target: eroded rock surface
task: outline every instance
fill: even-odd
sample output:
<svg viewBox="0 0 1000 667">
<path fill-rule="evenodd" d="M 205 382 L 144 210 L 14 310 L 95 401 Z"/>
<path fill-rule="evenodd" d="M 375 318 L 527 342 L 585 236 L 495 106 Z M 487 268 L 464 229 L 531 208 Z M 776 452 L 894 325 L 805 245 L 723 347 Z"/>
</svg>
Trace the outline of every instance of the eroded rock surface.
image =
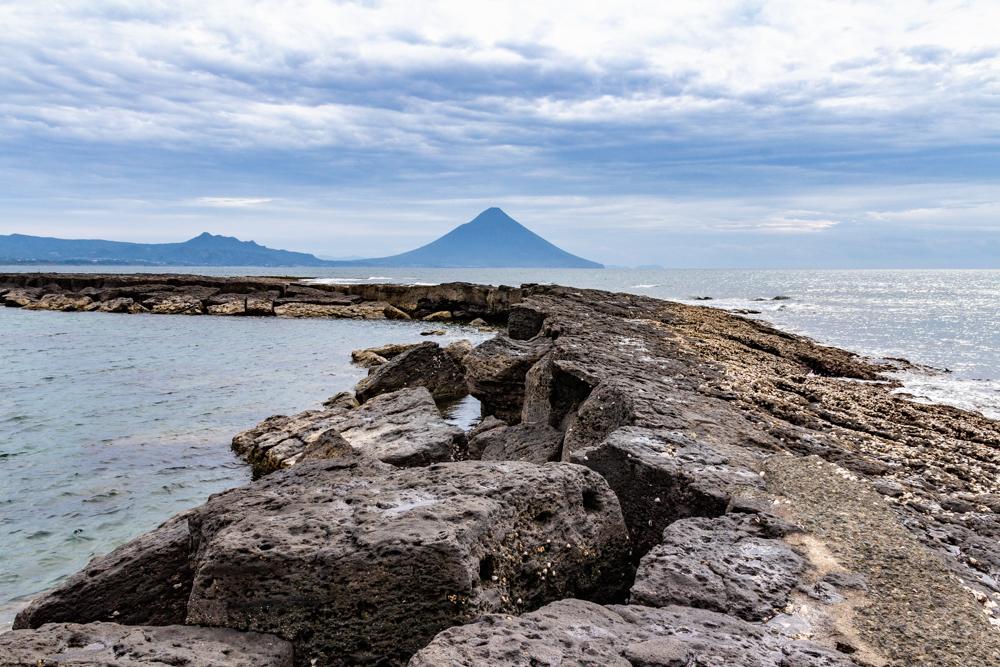
<svg viewBox="0 0 1000 667">
<path fill-rule="evenodd" d="M 410 661 L 410 667 L 439 667 L 445 665 L 489 665 L 493 667 L 600 665 L 659 667 L 689 667 L 695 665 L 726 667 L 857 667 L 849 657 L 808 641 L 798 641 L 773 630 L 714 612 L 686 607 L 603 606 L 578 600 L 563 600 L 517 617 L 493 615 L 471 624 L 446 630 Z"/>
<path fill-rule="evenodd" d="M 394 356 L 387 362 L 370 369 L 368 376 L 358 383 L 356 390 L 357 399 L 363 403 L 378 395 L 406 388 L 419 387 L 426 387 L 436 400 L 441 401 L 463 397 L 468 393 L 467 389 L 464 369 L 454 355 L 448 353 L 435 342 L 425 342 Z"/>
<path fill-rule="evenodd" d="M 661 542 L 641 559 L 630 597 L 630 603 L 657 607 L 681 605 L 713 610 L 753 621 L 768 620 L 784 609 L 806 566 L 805 562 L 781 537 L 794 530 L 792 526 L 770 515 L 753 513 L 737 513 L 714 518 L 694 518 L 675 521 L 666 528 Z"/>
<path fill-rule="evenodd" d="M 16 630 L 0 635 L 0 667 L 137 667 L 189 665 L 193 667 L 293 667 L 293 651 L 290 643 L 273 636 L 222 629 L 172 625 L 168 626 L 130 626 L 108 623 L 70 624 L 48 624 L 38 630 Z"/>
<path fill-rule="evenodd" d="M 306 411 L 290 417 L 280 416 L 271 417 L 255 427 L 236 436 L 232 444 L 234 451 L 251 463 L 255 477 L 294 465 L 304 459 L 336 458 L 348 455 L 365 455 L 394 465 L 407 466 L 421 465 L 464 458 L 466 439 L 463 431 L 445 421 L 428 390 L 422 386 L 379 395 L 360 406 L 348 395 L 341 395 L 327 402 L 323 409 Z"/>
</svg>

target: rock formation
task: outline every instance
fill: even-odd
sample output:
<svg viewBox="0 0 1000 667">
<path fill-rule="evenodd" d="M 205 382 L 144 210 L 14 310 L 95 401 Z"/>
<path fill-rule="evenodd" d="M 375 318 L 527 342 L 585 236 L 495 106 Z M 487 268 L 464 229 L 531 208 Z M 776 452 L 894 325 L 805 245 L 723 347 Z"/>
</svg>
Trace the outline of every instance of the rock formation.
<svg viewBox="0 0 1000 667">
<path fill-rule="evenodd" d="M 252 429 L 239 434 L 233 440 L 233 450 L 250 463 L 255 477 L 313 458 L 334 458 L 355 455 L 362 455 L 400 466 L 425 465 L 464 458 L 466 439 L 465 432 L 445 422 L 428 389 L 419 387 L 414 389 L 404 389 L 377 396 L 360 406 L 349 396 L 340 396 L 327 402 L 323 409 L 306 411 L 290 417 L 280 416 L 271 417 Z M 316 448 L 326 448 L 325 453 L 315 452 Z"/>
<path fill-rule="evenodd" d="M 293 643 L 296 664 L 524 665 L 771 665 L 775 667 L 903 666 L 984 667 L 1000 664 L 1000 423 L 954 408 L 908 402 L 889 373 L 905 362 L 875 362 L 718 310 L 634 296 L 551 286 L 492 288 L 456 284 L 435 287 L 351 286 L 329 291 L 359 298 L 340 308 L 386 303 L 417 319 L 445 309 L 459 322 L 481 317 L 508 330 L 471 350 L 427 346 L 378 352 L 360 407 L 351 395 L 335 397 L 320 411 L 268 420 L 233 443 L 266 477 L 221 495 L 94 562 L 21 612 L 16 626 L 113 621 L 134 626 L 198 624 L 271 634 Z M 0 279 L 0 298 L 13 307 L 91 299 L 82 309 L 152 310 L 174 295 L 196 295 L 205 311 L 232 303 L 220 294 L 272 294 L 269 300 L 319 298 L 279 279 L 42 276 Z M 484 420 L 467 434 L 454 433 L 469 461 L 431 463 L 455 445 L 436 423 L 432 377 L 453 388 L 462 383 L 483 404 Z M 438 373 L 446 357 L 460 372 Z"/>
</svg>

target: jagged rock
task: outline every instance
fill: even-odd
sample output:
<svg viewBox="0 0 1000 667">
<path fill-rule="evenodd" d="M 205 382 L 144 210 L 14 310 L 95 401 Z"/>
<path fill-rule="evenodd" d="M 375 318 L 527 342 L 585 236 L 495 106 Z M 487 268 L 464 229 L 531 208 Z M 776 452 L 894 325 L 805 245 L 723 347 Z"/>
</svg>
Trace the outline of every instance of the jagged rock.
<svg viewBox="0 0 1000 667">
<path fill-rule="evenodd" d="M 291 302 L 273 306 L 274 314 L 279 317 L 296 318 L 337 318 L 375 320 L 386 319 L 386 308 L 388 304 L 376 302 L 369 302 L 347 305 L 318 304 L 298 302 Z"/>
<path fill-rule="evenodd" d="M 532 338 L 539 334 L 542 328 L 545 318 L 545 314 L 529 307 L 521 306 L 513 306 L 508 316 L 508 336 L 513 339 L 518 340 L 527 340 Z"/>
<path fill-rule="evenodd" d="M 594 665 L 669 667 L 717 666 L 722 667 L 855 667 L 855 662 L 847 656 L 809 641 L 796 641 L 773 630 L 718 613 L 687 607 L 654 608 L 616 605 L 605 607 L 589 602 L 569 599 L 555 602 L 536 611 L 518 616 L 490 615 L 473 623 L 445 630 L 410 660 L 409 667 L 438 667 L 444 665 L 488 665 L 495 667 Z"/>
<path fill-rule="evenodd" d="M 128 313 L 133 314 L 143 312 L 149 312 L 146 308 L 129 297 L 121 297 L 99 302 L 97 310 L 109 313 Z"/>
<path fill-rule="evenodd" d="M 719 516 L 725 512 L 734 494 L 741 489 L 761 489 L 765 486 L 757 473 L 722 454 L 715 447 L 683 435 L 634 427 L 627 427 L 616 430 L 598 446 L 577 450 L 571 456 L 572 461 L 593 468 L 607 480 L 618 496 L 634 542 L 637 556 L 644 554 L 660 541 L 664 528 L 678 519 L 703 516 Z"/>
<path fill-rule="evenodd" d="M 420 334 L 422 336 L 442 336 L 446 335 L 446 331 L 442 329 L 435 329 L 433 330 L 429 330 L 421 331 Z"/>
<path fill-rule="evenodd" d="M 293 667 L 293 652 L 291 643 L 270 635 L 242 632 L 220 628 L 206 628 L 174 625 L 162 626 L 128 626 L 111 623 L 67 624 L 49 624 L 37 630 L 17 630 L 0 634 L 0 667 L 92 667 L 96 666 L 119 667 L 147 667 L 161 665 L 189 665 L 193 667 Z"/>
<path fill-rule="evenodd" d="M 27 310 L 48 310 L 66 312 L 81 311 L 91 304 L 92 300 L 88 297 L 84 296 L 61 294 L 46 294 L 39 299 L 22 306 Z"/>
<path fill-rule="evenodd" d="M 458 364 L 463 364 L 465 359 L 472 350 L 473 348 L 472 342 L 466 339 L 462 339 L 449 344 L 444 349 L 445 353 L 451 356 Z"/>
<path fill-rule="evenodd" d="M 717 518 L 696 518 L 677 520 L 664 530 L 662 542 L 646 554 L 640 562 L 629 600 L 634 604 L 658 607 L 673 605 L 684 605 L 717 611 L 748 620 L 761 621 L 771 618 L 788 604 L 790 594 L 798 584 L 806 563 L 780 538 L 794 528 L 767 514 L 728 514 Z"/>
<path fill-rule="evenodd" d="M 214 296 L 207 300 L 206 313 L 213 315 L 237 316 L 246 314 L 246 296 L 241 294 L 229 294 L 227 293 Z"/>
<path fill-rule="evenodd" d="M 154 314 L 179 314 L 192 315 L 201 314 L 204 312 L 201 299 L 187 295 L 170 295 L 154 298 L 144 301 L 144 305 Z"/>
<path fill-rule="evenodd" d="M 490 327 L 489 323 L 485 320 L 477 317 L 469 322 L 469 326 L 476 327 L 482 329 L 486 329 Z"/>
<path fill-rule="evenodd" d="M 444 400 L 462 397 L 468 393 L 463 368 L 448 354 L 434 342 L 424 342 L 407 351 L 396 356 L 386 363 L 370 370 L 368 376 L 357 384 L 356 393 L 358 400 L 363 403 L 377 395 L 410 387 L 427 387 L 436 400 Z"/>
<path fill-rule="evenodd" d="M 551 346 L 549 342 L 516 341 L 504 336 L 498 336 L 479 345 L 464 359 L 471 394 L 481 401 L 484 415 L 492 415 L 512 424 L 520 421 L 525 391 L 525 377 L 529 369 L 544 356 Z"/>
<path fill-rule="evenodd" d="M 265 296 L 257 295 L 247 295 L 245 308 L 247 316 L 274 316 L 274 304 L 273 299 L 270 295 Z"/>
<path fill-rule="evenodd" d="M 71 576 L 49 591 L 38 596 L 16 616 L 13 628 L 36 628 L 46 623 L 65 622 L 85 623 L 110 620 L 131 625 L 141 624 L 162 625 L 184 623 L 192 578 L 188 558 L 190 539 L 187 522 L 187 512 L 176 516 L 155 529 L 102 556 L 94 558 L 85 569 Z"/>
<path fill-rule="evenodd" d="M 7 291 L 3 297 L 5 306 L 10 307 L 24 307 L 33 303 L 42 296 L 42 290 L 37 288 L 20 289 L 14 288 Z"/>
<path fill-rule="evenodd" d="M 371 369 L 386 363 L 387 359 L 369 350 L 356 350 L 351 353 L 353 362 L 361 367 Z"/>
<path fill-rule="evenodd" d="M 391 343 L 383 345 L 364 349 L 356 352 L 370 352 L 386 359 L 391 359 L 420 345 L 420 343 Z"/>
<path fill-rule="evenodd" d="M 432 313 L 421 318 L 423 321 L 432 322 L 439 322 L 450 321 L 454 319 L 452 312 L 444 310 Z"/>
<path fill-rule="evenodd" d="M 500 422 L 496 427 L 482 431 L 469 439 L 469 457 L 474 459 L 489 460 L 510 460 L 542 463 L 560 460 L 562 448 L 563 433 L 546 424 L 522 424 L 507 426 Z"/>
<path fill-rule="evenodd" d="M 309 410 L 291 417 L 277 416 L 269 418 L 254 428 L 237 435 L 232 445 L 235 452 L 250 462 L 255 477 L 294 465 L 305 459 L 332 458 L 357 454 L 378 459 L 390 464 L 404 466 L 421 465 L 464 458 L 465 436 L 462 430 L 447 423 L 441 415 L 427 389 L 419 387 L 379 395 L 357 408 L 353 396 L 341 394 L 327 402 L 323 410 Z"/>
<path fill-rule="evenodd" d="M 307 463 L 216 496 L 191 515 L 194 577 L 187 622 L 272 633 L 294 642 L 297 665 L 399 664 L 445 627 L 471 621 L 487 612 L 517 613 L 565 596 L 586 596 L 601 600 L 617 596 L 624 580 L 627 540 L 616 499 L 600 476 L 583 467 L 564 464 L 462 462 L 375 472 L 339 461 Z"/>
<path fill-rule="evenodd" d="M 386 304 L 383 310 L 384 317 L 389 320 L 408 320 L 412 319 L 410 315 L 404 311 L 390 304 Z"/>
<path fill-rule="evenodd" d="M 357 304 L 362 301 L 361 297 L 354 295 L 350 295 L 316 287 L 292 284 L 285 289 L 283 296 L 275 299 L 275 306 L 281 306 L 289 304 L 300 304 L 346 306 Z"/>
</svg>

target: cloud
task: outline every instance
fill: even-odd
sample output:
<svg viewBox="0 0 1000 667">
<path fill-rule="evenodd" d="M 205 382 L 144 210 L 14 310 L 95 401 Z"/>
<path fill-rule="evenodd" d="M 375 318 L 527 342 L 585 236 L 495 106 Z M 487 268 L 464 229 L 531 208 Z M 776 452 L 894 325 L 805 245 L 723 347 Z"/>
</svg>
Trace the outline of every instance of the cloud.
<svg viewBox="0 0 1000 667">
<path fill-rule="evenodd" d="M 8 187 L 0 197 L 0 216 L 7 231 L 91 226 L 100 215 L 124 221 L 115 233 L 165 237 L 208 228 L 264 237 L 279 227 L 288 238 L 323 244 L 325 254 L 364 254 L 371 249 L 335 247 L 345 239 L 403 246 L 474 215 L 473 204 L 522 206 L 524 220 L 565 240 L 581 233 L 585 250 L 605 251 L 609 237 L 622 246 L 615 253 L 649 252 L 649 239 L 697 233 L 755 235 L 790 250 L 810 237 L 848 237 L 858 229 L 996 231 L 1000 140 L 1000 55 L 993 26 L 1000 23 L 1000 4 L 983 0 L 890 0 L 878 3 L 725 0 L 717 3 L 636 1 L 621 5 L 594 3 L 571 13 L 557 0 L 383 2 L 271 1 L 85 2 L 0 2 L 0 173 Z"/>
<path fill-rule="evenodd" d="M 223 208 L 236 208 L 257 207 L 275 201 L 269 198 L 231 197 L 201 197 L 194 201 L 198 205 Z"/>
</svg>

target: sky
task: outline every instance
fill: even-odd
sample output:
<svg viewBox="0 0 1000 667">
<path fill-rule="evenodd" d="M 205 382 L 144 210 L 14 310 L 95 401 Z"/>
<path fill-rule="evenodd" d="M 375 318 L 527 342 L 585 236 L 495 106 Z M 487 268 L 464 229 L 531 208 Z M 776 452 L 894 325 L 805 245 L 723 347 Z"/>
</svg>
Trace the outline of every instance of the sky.
<svg viewBox="0 0 1000 667">
<path fill-rule="evenodd" d="M 684 267 L 1000 267 L 1000 1 L 864 0 L 606 2 L 433 0 L 426 2 L 81 1 L 0 0 L 0 233 L 155 242 L 179 241 L 207 231 L 327 257 L 385 256 L 423 244 L 494 205 L 568 251 L 609 264 Z"/>
</svg>

